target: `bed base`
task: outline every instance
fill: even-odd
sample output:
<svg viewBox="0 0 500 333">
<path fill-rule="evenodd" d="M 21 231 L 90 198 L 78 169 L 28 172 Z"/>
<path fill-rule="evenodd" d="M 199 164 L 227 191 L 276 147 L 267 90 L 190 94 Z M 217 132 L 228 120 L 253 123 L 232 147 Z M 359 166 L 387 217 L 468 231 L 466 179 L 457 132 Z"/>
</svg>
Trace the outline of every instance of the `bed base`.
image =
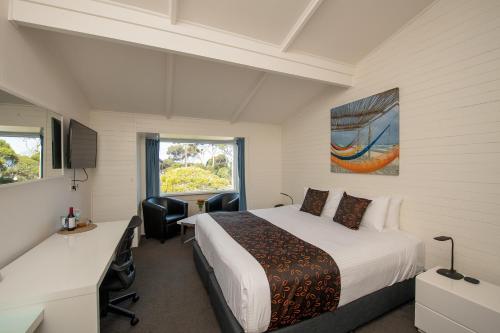
<svg viewBox="0 0 500 333">
<path fill-rule="evenodd" d="M 302 332 L 327 333 L 343 333 L 351 331 L 401 305 L 413 300 L 415 295 L 415 279 L 412 278 L 387 287 L 342 306 L 333 312 L 327 312 L 315 317 L 290 326 L 285 327 L 272 331 L 278 333 L 297 333 Z M 222 332 L 225 333 L 242 333 L 244 331 L 227 304 L 212 268 L 208 263 L 196 241 L 193 241 L 193 253 L 195 265 L 202 281 L 207 291 Z"/>
</svg>

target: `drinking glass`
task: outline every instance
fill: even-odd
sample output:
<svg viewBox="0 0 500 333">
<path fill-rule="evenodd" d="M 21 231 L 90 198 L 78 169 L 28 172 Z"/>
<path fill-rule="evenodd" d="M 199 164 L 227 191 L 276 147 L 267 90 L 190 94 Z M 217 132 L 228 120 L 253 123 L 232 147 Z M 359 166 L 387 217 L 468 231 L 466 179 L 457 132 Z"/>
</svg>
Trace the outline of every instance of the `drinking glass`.
<svg viewBox="0 0 500 333">
<path fill-rule="evenodd" d="M 73 211 L 74 216 L 75 216 L 76 221 L 77 223 L 80 219 L 81 215 L 81 210 L 76 208 Z"/>
</svg>

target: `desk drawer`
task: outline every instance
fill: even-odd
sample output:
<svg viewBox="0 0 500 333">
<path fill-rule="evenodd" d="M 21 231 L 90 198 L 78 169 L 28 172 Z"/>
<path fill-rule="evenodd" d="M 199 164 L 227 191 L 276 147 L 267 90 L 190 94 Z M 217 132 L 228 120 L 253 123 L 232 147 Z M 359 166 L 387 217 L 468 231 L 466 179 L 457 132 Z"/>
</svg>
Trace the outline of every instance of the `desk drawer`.
<svg viewBox="0 0 500 333">
<path fill-rule="evenodd" d="M 459 324 L 454 322 L 446 317 L 420 304 L 416 303 L 415 306 L 415 326 L 419 329 L 427 333 L 473 333 L 475 332 Z"/>
</svg>

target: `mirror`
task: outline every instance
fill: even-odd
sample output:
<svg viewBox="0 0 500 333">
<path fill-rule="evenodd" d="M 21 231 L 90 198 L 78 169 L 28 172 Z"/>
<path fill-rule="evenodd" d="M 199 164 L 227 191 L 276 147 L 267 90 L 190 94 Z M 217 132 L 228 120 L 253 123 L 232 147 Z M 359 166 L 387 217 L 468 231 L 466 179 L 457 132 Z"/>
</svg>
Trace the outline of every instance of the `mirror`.
<svg viewBox="0 0 500 333">
<path fill-rule="evenodd" d="M 62 116 L 56 113 L 34 105 L 7 92 L 0 90 L 0 185 L 23 182 L 52 177 L 61 176 L 63 172 L 62 140 L 63 136 Z"/>
</svg>

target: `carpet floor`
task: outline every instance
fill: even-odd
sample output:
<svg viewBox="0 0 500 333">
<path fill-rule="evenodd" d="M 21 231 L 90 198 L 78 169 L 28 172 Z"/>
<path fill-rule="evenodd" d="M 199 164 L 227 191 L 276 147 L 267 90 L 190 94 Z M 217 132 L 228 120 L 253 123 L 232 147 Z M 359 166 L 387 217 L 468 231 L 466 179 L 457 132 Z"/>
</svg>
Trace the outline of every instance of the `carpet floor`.
<svg viewBox="0 0 500 333">
<path fill-rule="evenodd" d="M 181 244 L 178 236 L 168 240 L 163 244 L 156 240 L 150 239 L 141 239 L 141 245 L 133 251 L 137 274 L 136 279 L 131 289 L 139 294 L 140 299 L 137 303 L 125 302 L 120 305 L 136 312 L 140 321 L 135 327 L 130 326 L 128 319 L 110 313 L 105 317 L 101 318 L 101 333 L 107 333 L 132 332 L 136 333 L 179 332 L 187 333 L 210 332 L 218 333 L 220 330 L 207 294 L 200 280 L 192 259 L 192 244 Z M 356 330 L 357 333 L 416 332 L 414 325 L 414 304 L 407 304 L 375 320 Z"/>
</svg>

